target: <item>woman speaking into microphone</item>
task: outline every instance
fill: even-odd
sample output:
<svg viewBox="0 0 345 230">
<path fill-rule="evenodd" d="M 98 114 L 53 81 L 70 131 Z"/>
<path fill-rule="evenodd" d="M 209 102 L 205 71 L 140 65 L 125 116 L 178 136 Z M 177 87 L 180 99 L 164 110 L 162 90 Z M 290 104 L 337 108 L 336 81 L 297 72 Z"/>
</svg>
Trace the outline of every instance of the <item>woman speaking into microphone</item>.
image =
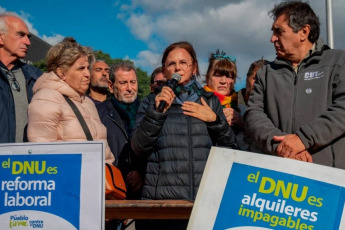
<svg viewBox="0 0 345 230">
<path fill-rule="evenodd" d="M 148 158 L 148 162 L 144 188 L 142 194 L 142 199 L 161 200 L 194 200 L 196 196 L 211 146 L 236 147 L 234 134 L 227 122 L 218 99 L 212 92 L 206 92 L 196 79 L 199 74 L 198 63 L 194 49 L 190 43 L 183 41 L 169 45 L 165 50 L 162 57 L 163 73 L 170 82 L 173 77 L 178 80 L 177 85 L 169 83 L 169 87 L 165 85 L 157 95 L 151 94 L 143 100 L 138 110 L 135 129 L 131 139 L 132 148 L 137 155 Z M 137 220 L 136 229 L 143 229 L 186 229 L 188 220 Z"/>
</svg>

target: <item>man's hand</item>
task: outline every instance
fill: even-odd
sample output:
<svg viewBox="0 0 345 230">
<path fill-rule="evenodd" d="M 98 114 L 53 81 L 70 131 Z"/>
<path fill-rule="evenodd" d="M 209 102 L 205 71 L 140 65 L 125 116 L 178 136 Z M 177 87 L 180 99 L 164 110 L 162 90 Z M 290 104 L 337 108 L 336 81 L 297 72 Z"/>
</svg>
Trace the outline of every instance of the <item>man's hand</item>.
<svg viewBox="0 0 345 230">
<path fill-rule="evenodd" d="M 312 162 L 312 157 L 310 153 L 306 150 L 304 151 L 303 151 L 297 154 L 292 158 L 291 159 L 299 160 L 301 161 L 308 162 L 312 163 L 313 161 Z"/>
<path fill-rule="evenodd" d="M 126 181 L 128 185 L 133 192 L 139 191 L 143 186 L 144 182 L 142 177 L 138 171 L 131 171 L 127 174 L 126 179 Z"/>
<path fill-rule="evenodd" d="M 277 148 L 276 152 L 278 156 L 289 158 L 293 158 L 299 153 L 300 153 L 306 149 L 300 138 L 295 134 L 287 134 L 289 135 L 281 136 L 274 136 L 273 139 L 275 141 L 280 142 Z"/>
</svg>

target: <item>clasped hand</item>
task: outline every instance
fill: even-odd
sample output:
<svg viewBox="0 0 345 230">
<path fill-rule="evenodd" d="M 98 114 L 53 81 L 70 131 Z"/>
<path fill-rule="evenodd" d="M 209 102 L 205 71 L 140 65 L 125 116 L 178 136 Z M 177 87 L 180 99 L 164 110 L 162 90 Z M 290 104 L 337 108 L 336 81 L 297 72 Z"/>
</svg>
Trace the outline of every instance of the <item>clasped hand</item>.
<svg viewBox="0 0 345 230">
<path fill-rule="evenodd" d="M 212 122 L 216 121 L 217 116 L 209 106 L 203 98 L 201 98 L 201 104 L 200 104 L 193 102 L 187 101 L 183 103 L 181 109 L 182 109 L 184 114 L 190 116 L 197 118 L 205 122 Z M 163 87 L 161 92 L 155 97 L 155 104 L 157 109 L 161 101 L 165 101 L 166 103 L 165 108 L 164 106 L 163 113 L 164 113 L 169 109 L 172 103 L 176 96 L 175 95 L 172 89 L 168 87 Z"/>
<path fill-rule="evenodd" d="M 232 126 L 236 125 L 242 128 L 244 128 L 244 122 L 242 117 L 240 113 L 235 110 L 231 108 L 224 108 L 223 111 L 229 125 Z"/>
<path fill-rule="evenodd" d="M 290 158 L 308 162 L 312 162 L 312 158 L 310 154 L 306 149 L 300 138 L 295 134 L 287 134 L 289 135 L 281 136 L 274 136 L 273 139 L 275 141 L 280 142 L 278 146 L 276 151 L 277 155 L 286 158 Z"/>
</svg>

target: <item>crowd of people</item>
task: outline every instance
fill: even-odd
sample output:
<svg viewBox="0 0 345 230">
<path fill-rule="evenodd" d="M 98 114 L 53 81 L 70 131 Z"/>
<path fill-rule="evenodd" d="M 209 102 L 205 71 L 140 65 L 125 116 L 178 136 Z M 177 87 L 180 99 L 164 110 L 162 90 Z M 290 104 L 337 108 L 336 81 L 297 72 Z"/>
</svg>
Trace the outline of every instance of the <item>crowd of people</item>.
<svg viewBox="0 0 345 230">
<path fill-rule="evenodd" d="M 282 1 L 269 12 L 273 20 L 271 41 L 276 51 L 276 59 L 271 61 L 260 59 L 252 63 L 248 70 L 245 88 L 237 92 L 233 89 L 237 78 L 236 58 L 219 49 L 210 53 L 205 86 L 198 81 L 200 76 L 197 56 L 192 44 L 186 41 L 176 42 L 167 46 L 162 55 L 161 66 L 153 71 L 150 82 L 151 92 L 140 102 L 137 97 L 138 83 L 135 66 L 129 62 L 121 61 L 110 66 L 103 60 L 95 60 L 92 50 L 77 43 L 74 39 L 69 37 L 51 48 L 47 55 L 47 72 L 43 73 L 38 69 L 22 61 L 30 44 L 30 35 L 27 25 L 17 16 L 7 13 L 0 15 L 0 122 L 1 128 L 0 143 L 99 140 L 104 140 L 106 144 L 106 162 L 113 163 L 122 171 L 128 190 L 128 199 L 179 200 L 191 200 L 195 199 L 211 146 L 217 146 L 283 157 L 345 169 L 345 114 L 345 51 L 331 49 L 319 39 L 320 21 L 308 3 L 300 1 Z M 136 229 L 186 229 L 187 220 L 141 220 L 136 222 Z"/>
</svg>

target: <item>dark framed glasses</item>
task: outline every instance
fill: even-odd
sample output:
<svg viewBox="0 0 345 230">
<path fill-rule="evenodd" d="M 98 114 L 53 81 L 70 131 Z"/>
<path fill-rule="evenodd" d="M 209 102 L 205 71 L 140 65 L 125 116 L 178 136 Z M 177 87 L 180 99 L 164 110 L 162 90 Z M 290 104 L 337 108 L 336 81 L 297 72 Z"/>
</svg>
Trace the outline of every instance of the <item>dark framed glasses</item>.
<svg viewBox="0 0 345 230">
<path fill-rule="evenodd" d="M 218 54 L 214 54 L 213 57 L 217 60 L 223 60 L 225 59 L 232 62 L 236 63 L 236 57 L 227 55 Z"/>
<path fill-rule="evenodd" d="M 163 80 L 156 80 L 153 82 L 157 84 L 157 86 L 165 86 L 167 83 L 166 79 L 165 81 Z"/>
</svg>

